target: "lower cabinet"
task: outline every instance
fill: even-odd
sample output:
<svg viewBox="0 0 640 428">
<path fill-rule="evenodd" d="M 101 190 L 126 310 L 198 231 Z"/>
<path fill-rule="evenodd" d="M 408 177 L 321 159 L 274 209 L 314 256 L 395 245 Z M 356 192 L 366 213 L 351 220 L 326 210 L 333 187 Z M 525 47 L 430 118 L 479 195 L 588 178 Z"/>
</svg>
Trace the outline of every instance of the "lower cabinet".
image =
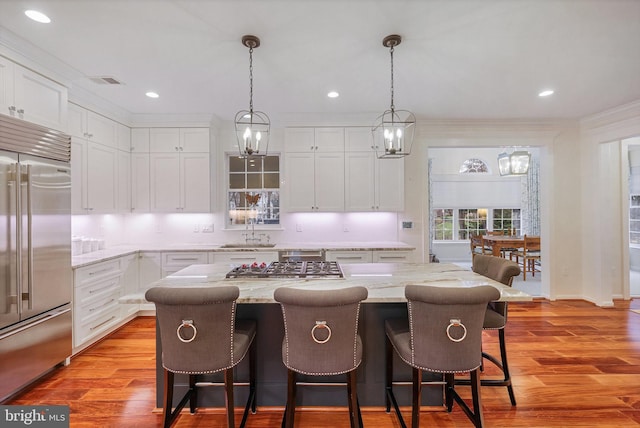
<svg viewBox="0 0 640 428">
<path fill-rule="evenodd" d="M 393 250 L 370 250 L 348 251 L 326 251 L 326 257 L 327 261 L 336 261 L 341 264 L 358 263 L 407 263 L 412 262 L 412 257 L 413 251 Z"/>
<path fill-rule="evenodd" d="M 278 251 L 240 251 L 234 252 L 214 252 L 210 253 L 209 263 L 213 264 L 216 263 L 226 263 L 230 265 L 237 265 L 253 263 L 255 262 L 260 263 L 264 262 L 268 264 L 269 263 L 278 260 Z"/>
<path fill-rule="evenodd" d="M 162 274 L 161 253 L 157 252 L 141 252 L 137 255 L 138 259 L 138 280 L 136 292 L 142 292 L 148 289 L 151 284 L 161 279 L 163 275 Z M 144 303 L 139 305 L 139 309 L 142 311 L 155 311 L 155 305 L 152 303 Z"/>
<path fill-rule="evenodd" d="M 162 252 L 162 277 L 165 277 L 194 264 L 208 264 L 208 252 Z"/>
<path fill-rule="evenodd" d="M 412 257 L 413 251 L 372 251 L 372 258 L 374 263 L 408 263 L 412 261 Z"/>
<path fill-rule="evenodd" d="M 122 259 L 116 259 L 76 269 L 74 273 L 73 329 L 73 339 L 74 351 L 87 346 L 102 337 L 119 323 L 122 319 L 122 308 L 119 302 L 122 290 Z"/>
</svg>

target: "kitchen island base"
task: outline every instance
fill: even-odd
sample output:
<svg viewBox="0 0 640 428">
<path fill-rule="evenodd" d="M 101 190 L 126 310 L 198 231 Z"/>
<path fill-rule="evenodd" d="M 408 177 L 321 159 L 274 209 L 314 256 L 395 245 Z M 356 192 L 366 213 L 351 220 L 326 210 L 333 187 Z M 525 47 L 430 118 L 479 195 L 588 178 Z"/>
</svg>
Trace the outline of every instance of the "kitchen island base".
<svg viewBox="0 0 640 428">
<path fill-rule="evenodd" d="M 276 303 L 252 303 L 237 305 L 237 319 L 254 319 L 257 323 L 257 385 L 256 390 L 258 406 L 285 406 L 287 394 L 287 370 L 282 361 L 282 342 L 284 335 L 284 327 L 280 305 Z M 361 406 L 385 406 L 385 338 L 384 321 L 389 318 L 407 317 L 406 303 L 363 303 L 361 307 L 359 331 L 363 341 L 364 349 L 363 361 L 358 370 L 358 398 Z M 330 386 L 300 386 L 297 393 L 300 406 L 347 406 L 347 395 L 346 388 Z M 198 407 L 224 407 L 224 388 L 203 387 L 198 390 Z M 161 360 L 162 349 L 158 333 L 156 335 L 156 402 L 158 407 L 162 407 L 163 375 Z M 443 405 L 443 385 L 435 385 L 423 387 L 423 405 Z M 394 380 L 411 381 L 411 369 L 394 356 Z M 346 382 L 346 375 L 323 377 L 298 375 L 298 382 Z M 188 388 L 188 376 L 176 374 L 174 397 L 181 397 Z M 411 405 L 411 387 L 397 389 L 396 395 L 400 405 Z M 248 379 L 248 361 L 243 361 L 236 367 L 235 380 L 241 382 Z M 245 402 L 249 394 L 248 387 L 237 387 L 234 392 L 236 404 Z M 202 381 L 221 382 L 222 373 L 214 375 L 200 377 Z M 432 379 L 440 379 L 439 375 L 425 373 L 425 381 Z"/>
</svg>

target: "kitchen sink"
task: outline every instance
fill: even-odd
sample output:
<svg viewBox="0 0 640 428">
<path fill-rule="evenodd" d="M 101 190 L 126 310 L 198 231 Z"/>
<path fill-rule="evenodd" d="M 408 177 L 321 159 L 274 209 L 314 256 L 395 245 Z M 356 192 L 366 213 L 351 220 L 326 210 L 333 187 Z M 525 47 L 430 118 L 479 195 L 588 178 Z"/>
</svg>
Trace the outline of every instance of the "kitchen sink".
<svg viewBox="0 0 640 428">
<path fill-rule="evenodd" d="M 221 248 L 272 248 L 277 244 L 271 243 L 251 244 L 243 243 L 236 243 L 232 244 L 225 244 L 220 247 Z"/>
</svg>

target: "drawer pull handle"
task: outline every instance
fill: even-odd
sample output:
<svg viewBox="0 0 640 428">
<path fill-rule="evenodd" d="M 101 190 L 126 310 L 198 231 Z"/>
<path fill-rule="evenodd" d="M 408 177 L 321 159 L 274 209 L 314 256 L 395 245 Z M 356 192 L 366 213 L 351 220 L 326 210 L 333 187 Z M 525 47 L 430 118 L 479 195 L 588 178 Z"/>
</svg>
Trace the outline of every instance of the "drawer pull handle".
<svg viewBox="0 0 640 428">
<path fill-rule="evenodd" d="M 339 260 L 362 260 L 362 257 L 360 256 L 337 256 L 336 259 Z"/>
<path fill-rule="evenodd" d="M 92 331 L 99 328 L 104 325 L 116 318 L 115 315 L 112 315 L 110 318 L 102 322 L 95 326 L 90 328 L 90 331 Z"/>
<path fill-rule="evenodd" d="M 99 309 L 103 308 L 116 300 L 113 298 L 99 306 L 92 308 L 89 309 L 89 312 L 92 312 Z"/>
<path fill-rule="evenodd" d="M 107 268 L 104 268 L 96 271 L 90 272 L 89 273 L 90 276 L 106 272 L 113 270 L 112 266 Z"/>
<path fill-rule="evenodd" d="M 96 289 L 89 290 L 89 294 L 94 294 L 92 293 L 103 291 L 109 287 L 111 287 L 118 284 L 116 281 L 113 281 L 105 287 L 96 288 Z"/>
</svg>

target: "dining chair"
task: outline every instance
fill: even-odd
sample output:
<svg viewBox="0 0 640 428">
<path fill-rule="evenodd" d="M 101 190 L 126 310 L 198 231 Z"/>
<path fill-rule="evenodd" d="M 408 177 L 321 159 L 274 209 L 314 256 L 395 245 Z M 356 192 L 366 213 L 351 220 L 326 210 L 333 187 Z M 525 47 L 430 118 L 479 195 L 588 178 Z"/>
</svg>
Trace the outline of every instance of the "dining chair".
<svg viewBox="0 0 640 428">
<path fill-rule="evenodd" d="M 164 374 L 163 409 L 163 427 L 168 428 L 173 424 L 186 404 L 189 403 L 191 415 L 195 413 L 197 405 L 197 392 L 199 387 L 208 386 L 224 386 L 226 407 L 227 427 L 231 428 L 235 426 L 234 409 L 234 385 L 247 385 L 234 382 L 234 367 L 242 361 L 247 353 L 249 354 L 249 392 L 240 427 L 245 425 L 249 410 L 256 413 L 256 347 L 255 343 L 256 323 L 251 320 L 236 320 L 236 301 L 239 295 L 239 289 L 235 286 L 217 286 L 215 287 L 152 287 L 145 294 L 146 300 L 155 303 L 157 322 L 162 348 L 162 363 Z M 188 375 L 189 386 L 187 391 L 173 410 L 174 378 L 176 373 Z M 224 383 L 207 382 L 199 383 L 199 375 L 205 375 L 223 372 Z"/>
<path fill-rule="evenodd" d="M 470 246 L 472 258 L 479 254 L 491 254 L 492 252 L 491 248 L 487 246 L 484 242 L 483 235 L 477 234 L 470 234 Z"/>
<path fill-rule="evenodd" d="M 274 299 L 281 304 L 285 333 L 282 345 L 282 360 L 288 371 L 287 398 L 282 427 L 292 428 L 294 424 L 297 390 L 297 386 L 344 386 L 344 383 L 311 382 L 297 383 L 297 375 L 320 376 L 348 375 L 346 381 L 351 428 L 362 427 L 361 413 L 357 397 L 357 369 L 362 362 L 363 350 L 362 341 L 358 331 L 361 300 L 367 299 L 368 291 L 363 287 L 355 287 L 327 290 L 308 290 L 282 287 L 275 290 Z"/>
<path fill-rule="evenodd" d="M 541 258 L 541 251 L 540 236 L 530 236 L 524 235 L 523 240 L 524 241 L 522 249 L 510 252 L 510 261 L 515 257 L 515 262 L 520 264 L 520 258 L 522 258 L 522 266 L 523 280 L 526 281 L 526 276 L 527 272 L 531 272 L 531 276 L 535 276 L 536 267 L 536 263 L 540 262 Z"/>
<path fill-rule="evenodd" d="M 516 401 L 509 370 L 506 349 L 505 330 L 507 319 L 508 302 L 495 301 L 488 304 L 484 319 L 483 326 L 483 330 L 498 330 L 500 355 L 500 361 L 494 356 L 483 350 L 482 354 L 484 358 L 491 362 L 500 369 L 503 375 L 503 379 L 482 379 L 480 383 L 484 386 L 506 386 L 512 406 L 516 406 Z M 512 286 L 513 279 L 520 274 L 521 270 L 518 264 L 512 261 L 499 257 L 483 255 L 478 255 L 473 259 L 472 266 L 472 270 L 477 273 L 492 279 L 510 287 Z M 457 380 L 457 384 L 469 384 L 466 380 Z"/>
<path fill-rule="evenodd" d="M 387 319 L 385 323 L 386 343 L 385 349 L 386 363 L 385 388 L 386 394 L 386 411 L 389 412 L 392 404 L 402 428 L 406 426 L 393 390 L 393 385 L 406 384 L 406 382 L 394 382 L 393 369 L 393 360 L 394 350 L 401 360 L 412 367 L 412 428 L 419 428 L 423 370 L 443 374 L 444 382 L 436 380 L 436 384 L 444 384 L 445 404 L 448 412 L 452 411 L 454 399 L 476 427 L 483 427 L 483 421 L 479 371 L 482 361 L 481 341 L 483 322 L 488 302 L 499 299 L 500 292 L 492 286 L 480 286 L 468 288 L 427 286 L 423 285 L 406 285 L 405 296 L 407 300 L 408 318 Z M 473 411 L 455 390 L 455 374 L 469 372 L 470 379 Z"/>
</svg>

